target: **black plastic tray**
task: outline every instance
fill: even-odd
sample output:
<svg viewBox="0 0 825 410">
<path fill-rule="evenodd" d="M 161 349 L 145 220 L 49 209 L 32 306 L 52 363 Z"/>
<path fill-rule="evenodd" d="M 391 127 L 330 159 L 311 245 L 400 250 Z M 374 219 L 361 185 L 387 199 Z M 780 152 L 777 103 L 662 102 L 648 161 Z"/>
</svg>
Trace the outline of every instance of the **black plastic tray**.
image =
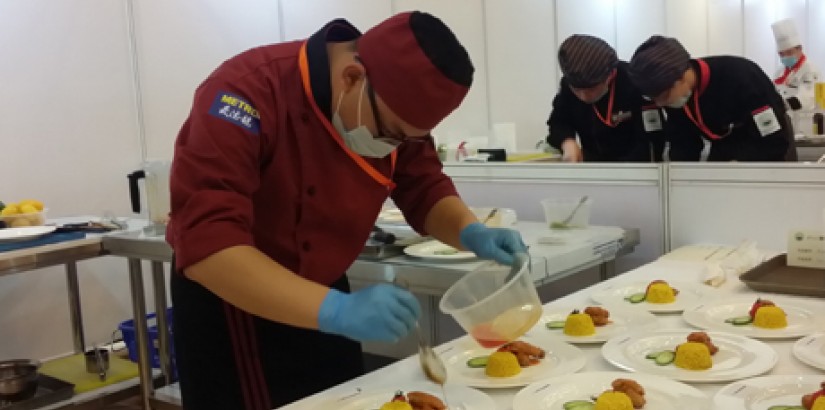
<svg viewBox="0 0 825 410">
<path fill-rule="evenodd" d="M 38 381 L 35 392 L 21 392 L 22 395 L 30 395 L 30 398 L 6 397 L 0 396 L 0 409 L 5 410 L 32 410 L 49 405 L 71 398 L 74 394 L 74 384 L 63 381 L 43 374 L 38 374 Z M 7 400 L 11 398 L 17 400 Z"/>
<path fill-rule="evenodd" d="M 787 265 L 787 254 L 781 254 L 759 265 L 740 276 L 740 280 L 749 287 L 757 291 L 821 297 L 825 297 L 825 269 L 798 267 Z"/>
</svg>

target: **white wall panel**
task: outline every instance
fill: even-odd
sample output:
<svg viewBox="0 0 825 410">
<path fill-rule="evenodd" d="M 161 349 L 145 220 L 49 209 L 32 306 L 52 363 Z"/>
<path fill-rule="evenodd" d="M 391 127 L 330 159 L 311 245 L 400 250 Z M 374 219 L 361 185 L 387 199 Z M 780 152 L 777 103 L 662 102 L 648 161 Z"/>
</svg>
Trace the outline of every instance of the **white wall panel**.
<svg viewBox="0 0 825 410">
<path fill-rule="evenodd" d="M 486 55 L 486 43 L 483 10 L 483 4 L 481 0 L 460 0 L 448 2 L 437 0 L 393 0 L 393 13 L 414 10 L 418 10 L 430 13 L 439 18 L 454 31 L 457 37 L 467 50 L 475 67 L 474 79 L 471 89 L 462 104 L 452 114 L 436 127 L 433 134 L 442 142 L 447 135 L 487 136 L 489 132 L 489 122 Z"/>
<path fill-rule="evenodd" d="M 546 137 L 547 129 L 545 122 L 550 113 L 553 98 L 558 88 L 556 39 L 553 24 L 555 18 L 553 1 L 513 0 L 505 1 L 489 0 L 485 2 L 490 109 L 492 122 L 515 122 L 517 130 L 517 145 L 522 152 L 532 149 L 537 141 Z"/>
<path fill-rule="evenodd" d="M 677 38 L 689 52 L 693 56 L 699 57 L 708 55 L 708 0 L 693 0 L 689 1 L 679 0 L 665 0 L 666 28 L 666 32 L 667 36 Z"/>
<path fill-rule="evenodd" d="M 778 64 L 774 39 L 770 26 L 775 21 L 774 14 L 773 0 L 744 0 L 744 44 L 745 56 L 754 61 L 770 76 L 773 76 Z"/>
<path fill-rule="evenodd" d="M 615 47 L 616 43 L 616 13 L 615 0 L 556 0 L 556 21 L 557 43 L 561 44 L 568 36 L 575 34 L 587 34 L 599 37 Z"/>
<path fill-rule="evenodd" d="M 277 3 L 269 0 L 241 0 L 230 2 L 215 0 L 203 0 L 196 2 L 180 0 L 134 0 L 135 21 L 147 151 L 147 158 L 172 159 L 174 141 L 181 126 L 190 111 L 195 89 L 213 70 L 225 60 L 247 49 L 280 41 L 280 33 Z"/>
<path fill-rule="evenodd" d="M 629 61 L 638 46 L 654 34 L 664 34 L 666 21 L 665 4 L 662 0 L 615 0 L 616 24 L 616 50 L 621 59 Z"/>
<path fill-rule="evenodd" d="M 802 41 L 804 45 L 809 41 L 808 32 L 808 3 L 822 3 L 822 0 L 774 0 L 767 6 L 773 9 L 773 22 L 778 21 L 782 19 L 789 18 L 793 19 L 796 25 Z M 769 26 L 771 34 L 773 33 Z M 824 22 L 821 20 L 820 25 Z"/>
<path fill-rule="evenodd" d="M 820 70 L 820 74 L 825 67 L 825 1 L 817 0 L 809 0 L 807 9 L 808 33 L 808 40 L 805 46 L 805 51 L 808 56 Z M 821 75 L 820 77 L 821 81 L 825 81 Z"/>
<path fill-rule="evenodd" d="M 338 18 L 345 18 L 363 32 L 391 15 L 391 0 L 350 0 L 346 1 L 334 0 L 280 0 L 282 14 L 284 40 L 303 39 L 312 34 L 329 21 Z M 277 1 L 267 0 L 269 4 L 277 4 Z"/>
<path fill-rule="evenodd" d="M 743 30 L 743 21 L 742 0 L 708 0 L 707 20 L 708 40 L 708 51 L 707 55 L 743 55 L 744 51 Z"/>
<path fill-rule="evenodd" d="M 0 138 L 2 142 L 0 166 L 0 200 L 10 202 L 29 197 L 44 200 L 51 216 L 101 214 L 107 209 L 122 215 L 128 212 L 128 193 L 125 175 L 140 159 L 140 145 L 137 131 L 124 3 L 120 1 L 94 0 L 53 1 L 49 0 L 0 1 L 0 92 L 5 102 L 0 113 Z M 72 348 L 67 305 L 65 274 L 61 269 L 53 268 L 0 277 L 0 357 L 42 358 L 67 352 Z M 88 340 L 102 341 L 110 335 L 116 323 L 129 315 L 128 282 L 126 275 L 115 275 L 104 263 L 80 263 L 81 282 L 95 288 L 120 289 L 121 293 L 89 292 L 83 298 L 97 309 L 85 309 Z"/>
</svg>

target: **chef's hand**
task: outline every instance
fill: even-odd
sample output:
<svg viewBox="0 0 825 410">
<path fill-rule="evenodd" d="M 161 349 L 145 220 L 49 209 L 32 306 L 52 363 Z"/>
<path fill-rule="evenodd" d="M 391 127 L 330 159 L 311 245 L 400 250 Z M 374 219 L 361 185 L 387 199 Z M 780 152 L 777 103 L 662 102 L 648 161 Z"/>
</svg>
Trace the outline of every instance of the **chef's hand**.
<svg viewBox="0 0 825 410">
<path fill-rule="evenodd" d="M 465 227 L 460 233 L 460 241 L 463 246 L 483 259 L 492 259 L 504 265 L 512 265 L 514 261 L 514 255 L 517 253 L 524 253 L 528 250 L 523 242 L 520 234 L 515 230 L 503 228 L 490 228 L 481 223 L 477 222 Z"/>
<path fill-rule="evenodd" d="M 564 141 L 561 146 L 563 154 L 561 159 L 565 162 L 583 162 L 583 156 L 582 151 L 575 139 L 568 138 Z"/>
<path fill-rule="evenodd" d="M 379 284 L 351 293 L 344 293 L 331 288 L 320 307 L 318 318 L 319 329 L 323 332 L 337 334 L 358 341 L 373 341 L 394 342 L 407 335 L 414 326 L 420 314 L 420 307 L 417 299 L 409 292 L 396 286 L 385 284 Z"/>
</svg>

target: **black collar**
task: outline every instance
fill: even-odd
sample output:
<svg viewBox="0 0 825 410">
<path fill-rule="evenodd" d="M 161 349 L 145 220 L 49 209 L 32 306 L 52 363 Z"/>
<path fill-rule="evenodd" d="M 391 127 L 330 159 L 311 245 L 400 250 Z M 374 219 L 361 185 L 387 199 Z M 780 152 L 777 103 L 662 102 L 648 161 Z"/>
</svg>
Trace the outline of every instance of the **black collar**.
<svg viewBox="0 0 825 410">
<path fill-rule="evenodd" d="M 308 38 L 306 47 L 311 87 L 315 102 L 328 119 L 332 117 L 329 59 L 326 46 L 327 42 L 346 42 L 355 40 L 361 36 L 361 32 L 345 19 L 337 19 L 330 22 Z"/>
</svg>

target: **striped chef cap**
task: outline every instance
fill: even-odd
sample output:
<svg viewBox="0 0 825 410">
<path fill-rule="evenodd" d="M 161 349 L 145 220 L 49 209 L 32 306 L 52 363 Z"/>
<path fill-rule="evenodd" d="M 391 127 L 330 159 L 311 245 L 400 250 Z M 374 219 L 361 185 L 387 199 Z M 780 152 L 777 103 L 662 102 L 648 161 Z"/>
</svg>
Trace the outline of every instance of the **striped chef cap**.
<svg viewBox="0 0 825 410">
<path fill-rule="evenodd" d="M 675 82 L 681 78 L 689 67 L 691 56 L 677 39 L 654 35 L 638 47 L 631 59 L 628 72 L 630 78 L 645 96 L 654 97 L 671 88 Z"/>
<path fill-rule="evenodd" d="M 602 39 L 587 35 L 573 35 L 564 40 L 559 49 L 558 58 L 561 70 L 569 85 L 576 88 L 589 88 L 598 84 L 607 78 L 618 63 L 618 58 L 615 50 Z"/>
</svg>

